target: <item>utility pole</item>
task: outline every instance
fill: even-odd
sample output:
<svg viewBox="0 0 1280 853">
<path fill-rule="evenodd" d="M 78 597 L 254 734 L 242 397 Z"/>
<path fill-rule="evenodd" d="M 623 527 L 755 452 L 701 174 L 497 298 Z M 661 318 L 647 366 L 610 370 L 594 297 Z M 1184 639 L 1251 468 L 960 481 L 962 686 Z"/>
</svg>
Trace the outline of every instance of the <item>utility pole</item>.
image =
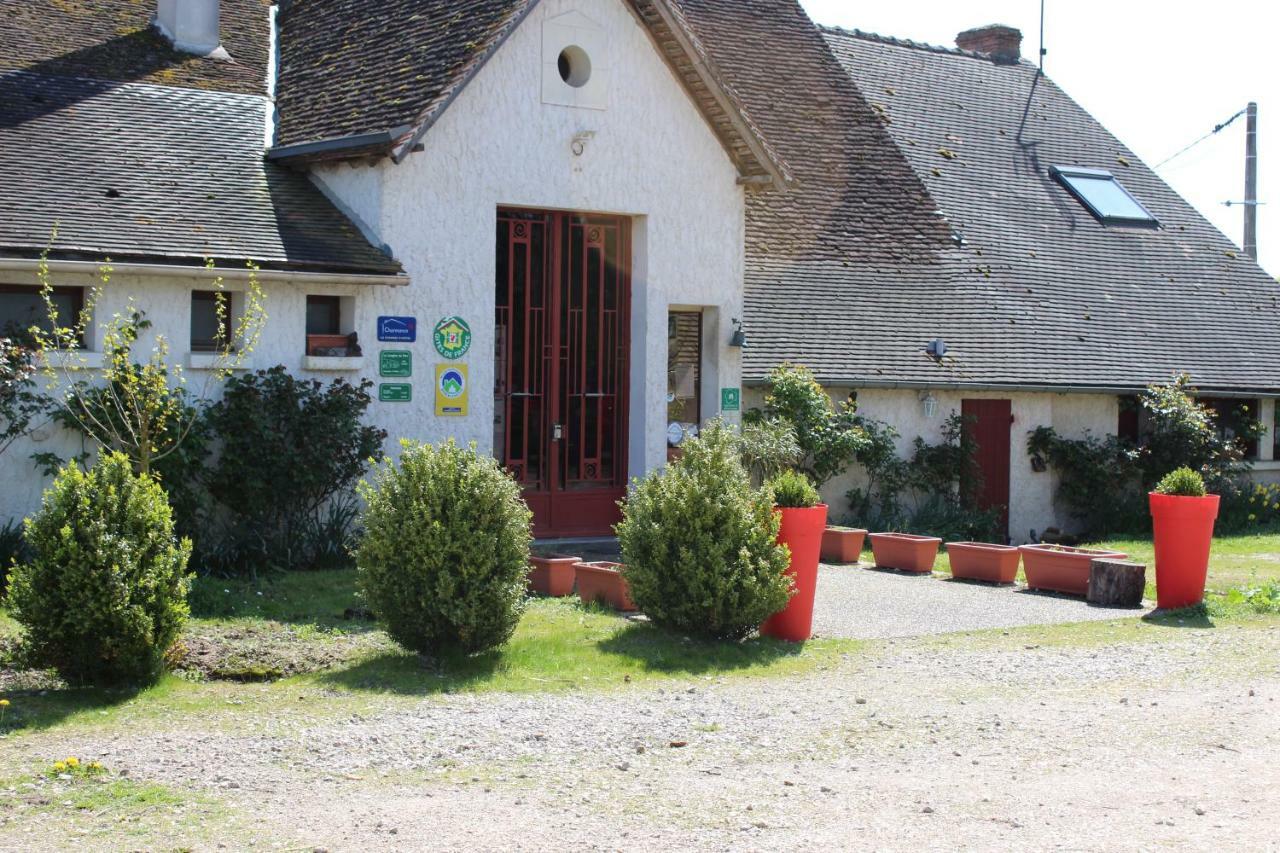
<svg viewBox="0 0 1280 853">
<path fill-rule="evenodd" d="M 1249 102 L 1246 112 L 1246 146 L 1245 177 L 1243 250 L 1246 255 L 1256 261 L 1258 257 L 1257 240 L 1257 103 Z"/>
</svg>

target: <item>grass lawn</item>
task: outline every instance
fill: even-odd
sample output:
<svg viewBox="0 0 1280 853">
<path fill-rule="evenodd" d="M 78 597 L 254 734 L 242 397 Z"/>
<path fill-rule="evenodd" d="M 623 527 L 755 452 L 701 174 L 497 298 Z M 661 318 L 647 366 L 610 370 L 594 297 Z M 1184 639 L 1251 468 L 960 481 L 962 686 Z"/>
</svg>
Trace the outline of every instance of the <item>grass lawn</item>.
<svg viewBox="0 0 1280 853">
<path fill-rule="evenodd" d="M 255 707 L 276 707 L 285 700 L 310 713 L 351 713 L 387 699 L 456 692 L 628 689 L 647 682 L 680 679 L 767 677 L 803 673 L 831 663 L 860 644 L 852 641 L 818 640 L 798 645 L 757 638 L 739 644 L 699 642 L 574 600 L 532 599 L 513 638 L 502 648 L 485 654 L 427 659 L 401 649 L 366 619 L 355 591 L 355 573 L 349 570 L 278 575 L 258 582 L 200 579 L 192 593 L 193 617 L 182 639 L 188 651 L 177 672 L 146 691 L 72 689 L 0 668 L 0 691 L 14 700 L 0 729 L 37 729 L 66 724 L 105 726 L 157 723 L 178 714 L 197 713 L 244 721 Z M 16 635 L 17 625 L 0 613 L 0 637 Z"/>
</svg>

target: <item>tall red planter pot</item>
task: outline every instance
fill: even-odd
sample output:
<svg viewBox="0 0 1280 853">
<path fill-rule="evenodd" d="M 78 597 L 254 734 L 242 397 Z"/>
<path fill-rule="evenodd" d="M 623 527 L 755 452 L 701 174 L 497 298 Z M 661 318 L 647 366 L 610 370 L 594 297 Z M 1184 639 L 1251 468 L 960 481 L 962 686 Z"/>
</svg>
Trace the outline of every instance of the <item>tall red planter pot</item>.
<svg viewBox="0 0 1280 853">
<path fill-rule="evenodd" d="M 1149 493 L 1149 501 L 1153 519 L 1157 602 L 1159 609 L 1179 609 L 1197 604 L 1203 601 L 1214 525 L 1219 511 L 1220 498 L 1217 494 L 1200 497 L 1168 495 Z"/>
<path fill-rule="evenodd" d="M 809 508 L 775 508 L 782 518 L 777 542 L 789 546 L 792 562 L 787 570 L 796 590 L 786 607 L 767 620 L 761 627 L 761 634 L 791 642 L 802 642 L 810 638 L 820 553 L 828 512 L 828 505 L 822 504 Z"/>
</svg>

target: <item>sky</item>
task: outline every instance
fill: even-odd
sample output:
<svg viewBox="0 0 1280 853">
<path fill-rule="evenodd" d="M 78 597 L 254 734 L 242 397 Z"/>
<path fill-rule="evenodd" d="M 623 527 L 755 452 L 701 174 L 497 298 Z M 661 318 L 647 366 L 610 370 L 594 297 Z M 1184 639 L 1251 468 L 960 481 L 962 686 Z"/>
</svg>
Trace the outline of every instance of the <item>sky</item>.
<svg viewBox="0 0 1280 853">
<path fill-rule="evenodd" d="M 1186 4 L 1134 0 L 1045 0 L 1045 73 L 1149 165 L 1154 166 L 1214 128 L 1252 101 L 1258 102 L 1259 181 L 1258 236 L 1260 263 L 1274 276 L 1280 276 L 1280 4 L 1272 0 L 1217 0 L 1211 3 Z M 800 0 L 816 22 L 952 47 L 956 33 L 995 22 L 1016 27 L 1024 33 L 1023 56 L 1035 59 L 1039 45 L 1041 0 Z M 1243 242 L 1243 208 L 1222 204 L 1244 198 L 1245 119 L 1242 115 L 1235 123 L 1156 171 L 1236 244 Z"/>
</svg>

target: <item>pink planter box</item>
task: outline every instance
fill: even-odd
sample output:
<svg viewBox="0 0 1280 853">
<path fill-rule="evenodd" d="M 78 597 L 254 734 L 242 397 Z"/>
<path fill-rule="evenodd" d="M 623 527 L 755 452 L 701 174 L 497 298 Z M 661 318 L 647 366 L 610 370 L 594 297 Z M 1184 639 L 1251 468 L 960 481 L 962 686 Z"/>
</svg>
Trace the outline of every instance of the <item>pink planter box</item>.
<svg viewBox="0 0 1280 853">
<path fill-rule="evenodd" d="M 906 572 L 921 574 L 931 574 L 938 550 L 942 542 L 940 538 L 901 533 L 872 533 L 869 537 L 871 541 L 875 564 L 878 568 L 891 568 Z"/>
<path fill-rule="evenodd" d="M 530 590 L 536 594 L 553 597 L 564 597 L 572 594 L 575 580 L 575 565 L 582 560 L 580 556 L 552 555 L 550 556 L 531 556 L 528 580 Z"/>
<path fill-rule="evenodd" d="M 949 542 L 946 547 L 953 577 L 1003 584 L 1010 584 L 1015 581 L 1020 562 L 1021 554 L 1017 547 L 973 542 Z"/>
<path fill-rule="evenodd" d="M 1087 592 L 1092 560 L 1098 558 L 1121 560 L 1127 559 L 1127 555 L 1120 552 L 1045 544 L 1032 544 L 1020 546 L 1028 587 L 1035 589 L 1054 591 L 1072 595 L 1085 596 Z"/>
<path fill-rule="evenodd" d="M 622 564 L 608 562 L 579 562 L 574 566 L 579 597 L 584 604 L 598 601 L 616 610 L 626 612 L 638 610 L 630 596 L 629 586 L 619 570 Z"/>
</svg>

